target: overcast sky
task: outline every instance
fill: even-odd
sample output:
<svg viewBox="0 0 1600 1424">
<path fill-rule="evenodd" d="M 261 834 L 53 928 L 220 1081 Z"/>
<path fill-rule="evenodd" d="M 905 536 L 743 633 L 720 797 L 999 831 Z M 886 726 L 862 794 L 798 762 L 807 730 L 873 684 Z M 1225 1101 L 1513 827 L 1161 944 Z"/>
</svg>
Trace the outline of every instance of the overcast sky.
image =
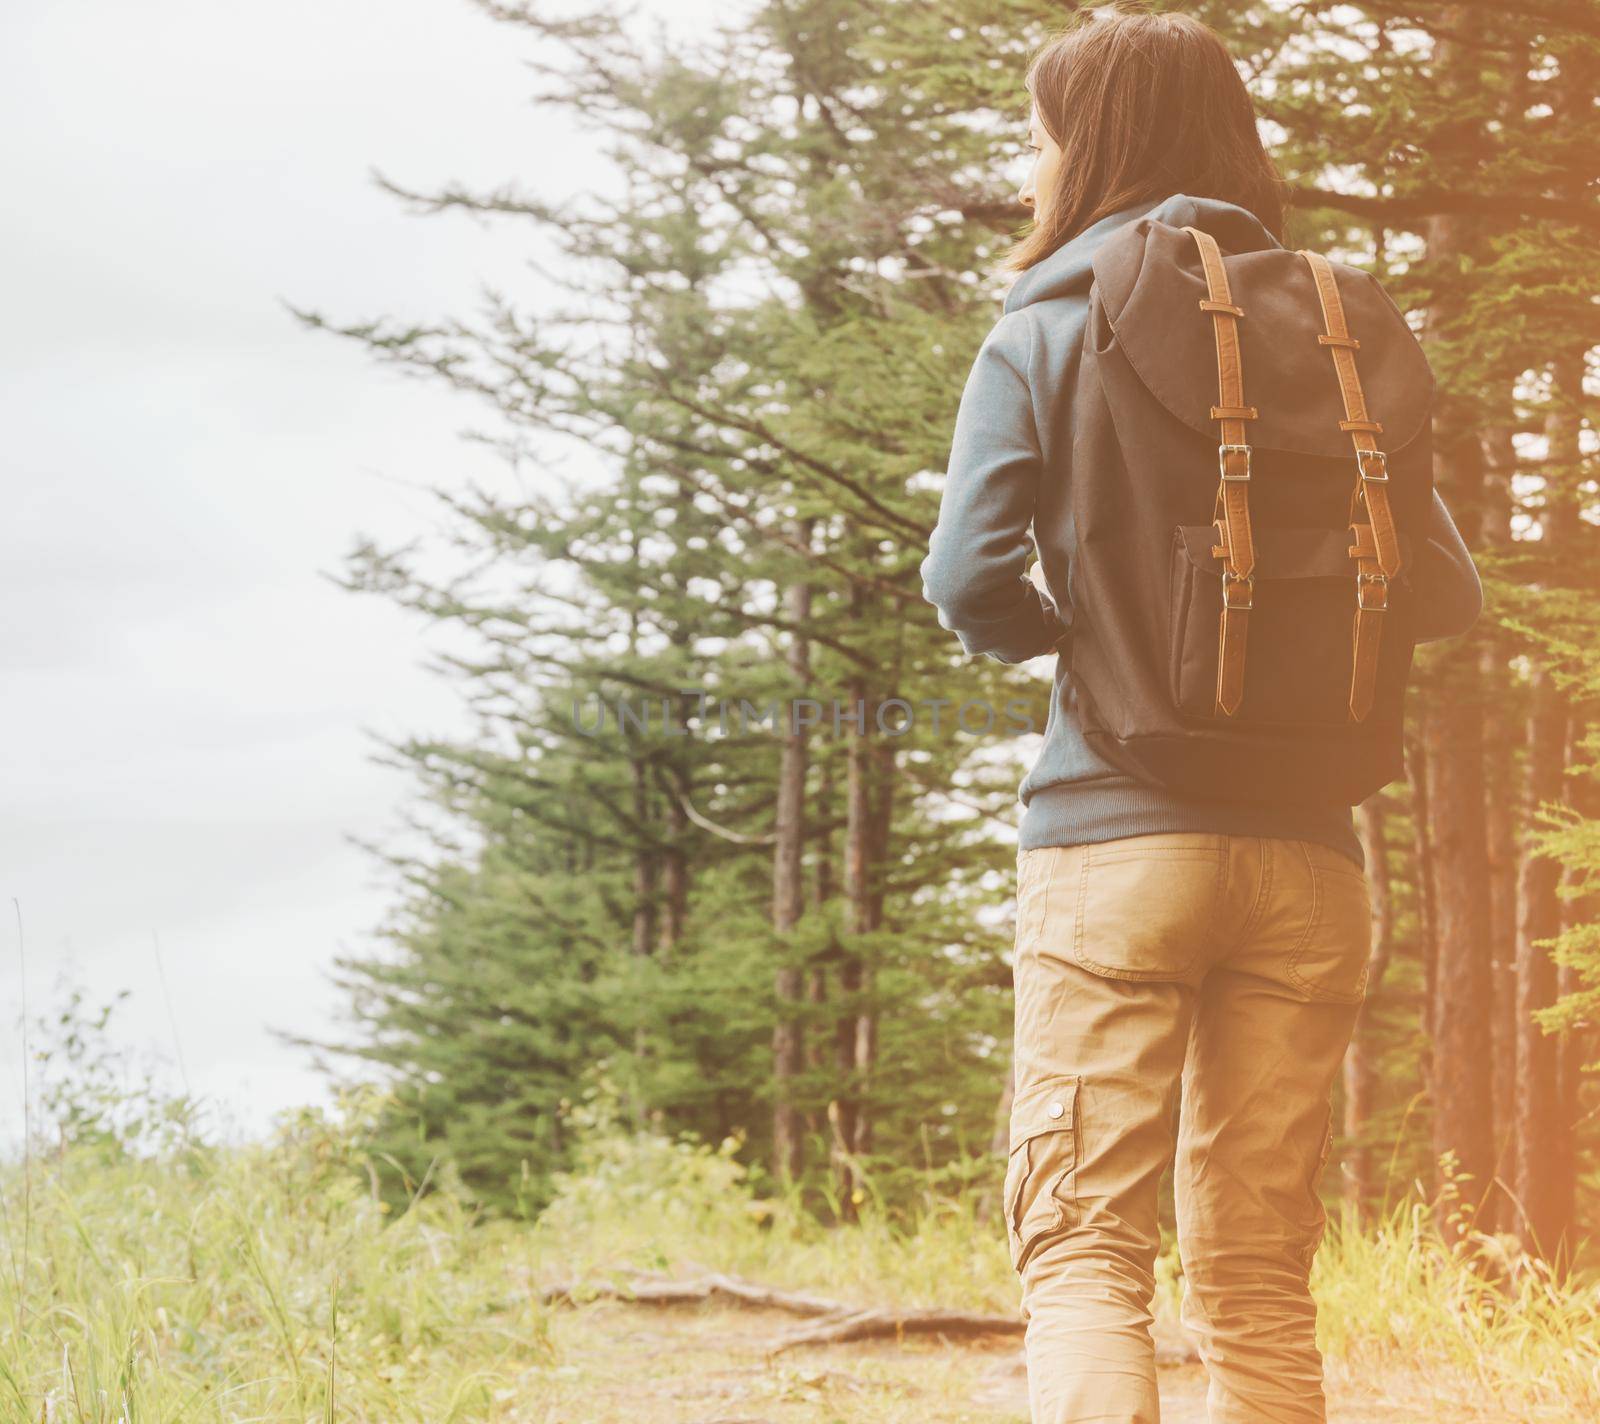
<svg viewBox="0 0 1600 1424">
<path fill-rule="evenodd" d="M 9 138 L 0 157 L 0 427 L 5 479 L 0 558 L 4 816 L 0 816 L 0 1140 L 14 1140 L 21 1107 L 20 989 L 35 1014 L 53 1005 L 64 974 L 98 1002 L 128 988 L 120 1036 L 131 1056 L 182 1054 L 191 1086 L 255 1130 L 278 1108 L 322 1098 L 324 1085 L 304 1053 L 277 1042 L 269 1028 L 327 1032 L 340 1006 L 325 971 L 334 954 L 363 946 L 391 900 L 390 888 L 348 837 L 384 838 L 408 794 L 404 774 L 373 765 L 371 733 L 446 732 L 465 725 L 450 689 L 423 670 L 430 633 L 419 620 L 328 582 L 359 533 L 393 543 L 437 527 L 426 487 L 495 477 L 494 457 L 457 436 L 479 416 L 462 398 L 378 368 L 355 346 L 297 325 L 284 301 L 341 319 L 469 314 L 486 282 L 533 307 L 558 300 L 524 266 L 529 234 L 456 216 L 416 218 L 371 184 L 373 167 L 408 185 L 518 183 L 551 198 L 598 183 L 593 139 L 529 102 L 528 38 L 460 0 L 9 0 L 0 11 L 0 115 Z M 685 26 L 714 11 L 710 0 L 654 0 L 640 8 Z M 152 942 L 158 933 L 176 1032 L 169 1025 Z"/>
</svg>

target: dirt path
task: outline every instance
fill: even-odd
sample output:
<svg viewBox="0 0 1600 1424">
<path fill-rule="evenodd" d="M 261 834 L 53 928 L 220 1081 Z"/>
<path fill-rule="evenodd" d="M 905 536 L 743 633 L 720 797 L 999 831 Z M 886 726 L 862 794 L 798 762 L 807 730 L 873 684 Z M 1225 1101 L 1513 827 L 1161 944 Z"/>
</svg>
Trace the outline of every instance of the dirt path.
<svg viewBox="0 0 1600 1424">
<path fill-rule="evenodd" d="M 1028 1424 L 1027 1389 L 1019 1340 L 1013 1337 L 979 1341 L 912 1336 L 896 1341 L 801 1347 L 768 1358 L 767 1344 L 794 1321 L 781 1313 L 714 1302 L 661 1307 L 606 1300 L 560 1311 L 551 1326 L 557 1363 L 529 1377 L 527 1424 L 763 1424 Z M 1437 1424 L 1434 1411 L 1371 1397 L 1358 1399 L 1348 1385 L 1332 1392 L 1328 1424 Z M 1163 1424 L 1206 1424 L 1204 1371 L 1193 1364 L 1162 1369 Z"/>
</svg>

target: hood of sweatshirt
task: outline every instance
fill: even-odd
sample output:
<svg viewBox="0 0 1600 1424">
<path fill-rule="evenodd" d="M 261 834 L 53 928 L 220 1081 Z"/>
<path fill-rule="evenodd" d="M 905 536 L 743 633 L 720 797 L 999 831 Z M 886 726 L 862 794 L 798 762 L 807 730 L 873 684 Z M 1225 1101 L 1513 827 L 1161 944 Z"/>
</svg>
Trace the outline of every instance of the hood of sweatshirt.
<svg viewBox="0 0 1600 1424">
<path fill-rule="evenodd" d="M 1016 278 L 1003 300 L 1006 314 L 1027 305 L 1059 297 L 1086 293 L 1093 280 L 1094 252 L 1114 230 L 1147 215 L 1174 227 L 1194 226 L 1211 233 L 1226 251 L 1246 251 L 1281 246 L 1255 215 L 1237 205 L 1220 200 L 1174 194 L 1153 202 L 1145 202 L 1103 217 Z"/>
<path fill-rule="evenodd" d="M 1120 353 L 1152 396 L 1175 417 L 1201 434 L 1214 434 L 1215 380 L 1196 381 L 1196 373 L 1216 368 L 1215 338 L 1210 320 L 1180 318 L 1204 287 L 1196 251 L 1181 229 L 1192 227 L 1211 233 L 1226 255 L 1233 298 L 1251 314 L 1238 334 L 1251 404 L 1261 409 L 1250 438 L 1261 447 L 1336 459 L 1350 454 L 1343 399 L 1327 349 L 1311 335 L 1322 323 L 1311 269 L 1291 256 L 1252 213 L 1232 203 L 1177 194 L 1106 216 L 1018 277 L 1004 301 L 1007 314 L 1058 298 L 1083 298 L 1096 281 L 1104 320 L 1115 333 Z M 1425 355 L 1401 312 L 1371 273 L 1338 263 L 1338 283 L 1350 329 L 1364 340 L 1360 363 L 1367 408 L 1392 454 L 1404 448 L 1426 427 L 1433 400 L 1433 379 Z M 1047 343 L 1069 339 L 1064 322 L 1040 321 Z"/>
</svg>

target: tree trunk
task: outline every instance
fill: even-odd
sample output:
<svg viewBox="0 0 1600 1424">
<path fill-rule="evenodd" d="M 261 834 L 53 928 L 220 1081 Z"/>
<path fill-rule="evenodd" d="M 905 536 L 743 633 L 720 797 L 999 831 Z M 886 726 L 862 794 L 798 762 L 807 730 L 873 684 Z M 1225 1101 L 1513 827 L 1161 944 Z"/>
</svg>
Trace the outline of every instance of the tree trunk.
<svg viewBox="0 0 1600 1424">
<path fill-rule="evenodd" d="M 1408 745 L 1406 760 L 1410 786 L 1418 927 L 1418 950 L 1422 973 L 1423 991 L 1419 1026 L 1423 1035 L 1424 1075 L 1431 1076 L 1431 1061 L 1434 1032 L 1433 1015 L 1438 954 L 1435 903 L 1435 873 L 1431 840 L 1428 786 L 1427 719 L 1425 710 L 1416 714 L 1414 731 Z"/>
<path fill-rule="evenodd" d="M 855 676 L 847 683 L 846 694 L 850 730 L 846 762 L 846 813 L 843 884 L 846 906 L 846 934 L 852 938 L 871 929 L 871 869 L 874 826 L 871 799 L 871 757 L 867 729 L 870 724 L 864 680 Z M 829 1111 L 836 1157 L 836 1189 L 844 1219 L 854 1219 L 857 1179 L 853 1159 L 858 1149 L 858 1125 L 861 1109 L 858 1069 L 858 1032 L 864 976 L 863 959 L 853 942 L 841 948 L 837 979 L 840 1013 L 836 1020 L 835 1057 L 839 1085 Z"/>
<path fill-rule="evenodd" d="M 1595 528 L 1582 517 L 1581 505 L 1591 502 L 1579 485 L 1592 471 L 1586 470 L 1582 444 L 1583 415 L 1593 416 L 1592 399 L 1584 389 L 1588 343 L 1581 340 L 1555 364 L 1554 407 L 1547 422 L 1551 479 L 1562 486 L 1558 517 L 1553 520 L 1567 570 L 1587 571 L 1594 567 Z M 1578 1168 L 1578 1127 L 1584 1116 L 1581 1103 L 1582 1069 L 1596 1057 L 1593 1027 L 1569 1027 L 1556 1040 L 1556 1110 L 1560 1134 L 1551 1170 L 1553 1180 L 1549 1203 L 1554 1231 L 1560 1231 L 1569 1246 L 1578 1232 L 1575 1221 Z M 1563 55 L 1552 112 L 1571 135 L 1589 136 L 1600 83 L 1600 57 L 1591 45 Z M 1596 759 L 1593 747 L 1585 744 L 1595 716 L 1594 706 L 1569 707 L 1567 765 L 1589 765 Z M 1592 823 L 1600 819 L 1600 785 L 1591 773 L 1570 777 L 1566 794 L 1579 815 Z M 1592 894 L 1562 900 L 1563 929 L 1600 922 L 1600 896 Z M 1556 994 L 1562 999 L 1581 987 L 1573 965 L 1560 965 L 1556 974 Z M 1554 1264 L 1562 1271 L 1571 1261 L 1558 1245 Z"/>
<path fill-rule="evenodd" d="M 1445 659 L 1426 717 L 1428 835 L 1433 871 L 1436 956 L 1432 1000 L 1433 1045 L 1430 1077 L 1436 1193 L 1446 1208 L 1442 1225 L 1450 1235 L 1474 1225 L 1494 1168 L 1490 1042 L 1489 866 L 1485 798 L 1481 654 L 1470 639 Z M 1442 390 L 1433 413 L 1434 485 L 1446 494 L 1469 545 L 1479 537 L 1483 459 L 1476 405 L 1467 392 Z M 1452 6 L 1441 14 L 1448 36 L 1435 41 L 1434 64 L 1440 91 L 1460 106 L 1448 140 L 1467 153 L 1480 146 L 1485 117 L 1470 101 L 1478 70 L 1471 42 L 1484 17 L 1470 6 Z M 1426 271 L 1435 291 L 1421 335 L 1425 344 L 1449 343 L 1461 311 L 1460 260 L 1473 246 L 1474 229 L 1462 215 L 1437 215 L 1426 220 Z"/>
<path fill-rule="evenodd" d="M 632 952 L 638 956 L 650 956 L 654 945 L 657 908 L 656 898 L 659 864 L 659 849 L 651 833 L 651 809 L 648 779 L 648 764 L 641 755 L 630 762 L 632 789 L 632 811 L 637 840 L 634 856 L 633 881 Z"/>
<path fill-rule="evenodd" d="M 1451 1202 L 1444 1225 L 1450 1234 L 1473 1225 L 1493 1170 L 1489 1038 L 1488 867 L 1484 801 L 1482 709 L 1478 699 L 1478 654 L 1470 646 L 1457 658 L 1448 692 L 1429 709 L 1427 728 L 1429 835 L 1434 870 L 1437 953 L 1433 1015 L 1434 1035 L 1430 1089 L 1433 1111 L 1433 1156 L 1437 1165 L 1436 1190 Z"/>
<path fill-rule="evenodd" d="M 834 895 L 832 834 L 826 823 L 833 806 L 833 772 L 831 755 L 825 753 L 817 759 L 818 787 L 816 802 L 824 822 L 814 835 L 815 855 L 811 898 L 813 905 L 820 913 Z M 810 1023 L 819 1026 L 826 1022 L 830 991 L 830 966 L 835 960 L 837 947 L 830 938 L 828 946 L 816 953 L 807 968 L 806 1000 Z M 820 1079 L 828 1061 L 829 1043 L 820 1030 L 808 1036 L 805 1047 L 805 1060 L 808 1068 Z M 824 1134 L 827 1126 L 826 1113 L 813 1106 L 806 1111 L 807 1131 L 815 1135 Z"/>
<path fill-rule="evenodd" d="M 661 908 L 656 944 L 658 954 L 666 956 L 675 950 L 681 938 L 687 910 L 689 876 L 686 840 L 688 822 L 682 799 L 687 793 L 683 770 L 672 766 L 667 774 L 675 794 L 664 797 L 663 819 L 664 845 L 661 855 Z"/>
<path fill-rule="evenodd" d="M 631 760 L 632 810 L 636 842 L 632 881 L 633 903 L 631 947 L 634 957 L 650 957 L 655 943 L 656 905 L 659 861 L 657 845 L 651 831 L 651 803 L 648 761 L 641 755 Z M 642 1129 L 646 1123 L 647 1105 L 643 1088 L 644 1068 L 649 1051 L 649 1040 L 643 1020 L 636 1023 L 633 1034 L 633 1083 L 629 1093 L 631 1115 L 636 1129 Z"/>
<path fill-rule="evenodd" d="M 1560 1202 L 1564 1195 L 1558 1165 L 1562 1127 L 1558 1097 L 1557 1040 L 1538 1026 L 1533 1014 L 1556 1001 L 1557 970 L 1543 941 L 1560 932 L 1559 865 L 1548 857 L 1530 855 L 1524 858 L 1520 877 L 1516 980 L 1517 1032 L 1515 1062 L 1520 1113 L 1516 1167 L 1516 1193 L 1521 1209 L 1517 1232 L 1526 1250 L 1542 1256 L 1555 1251 L 1565 1228 Z M 1529 815 L 1544 803 L 1561 799 L 1568 723 L 1564 703 L 1547 667 L 1535 668 L 1527 730 L 1527 790 Z"/>
<path fill-rule="evenodd" d="M 1532 1016 L 1554 1003 L 1561 990 L 1558 969 L 1542 941 L 1558 934 L 1563 924 L 1559 865 L 1548 857 L 1527 856 L 1521 871 L 1517 968 L 1517 1074 L 1522 1113 L 1516 1185 L 1523 1212 L 1520 1235 L 1526 1249 L 1555 1260 L 1563 1255 L 1571 1233 L 1575 1190 L 1572 1133 L 1575 1111 L 1561 1040 L 1545 1033 Z M 1546 583 L 1560 585 L 1564 561 L 1581 531 L 1576 486 L 1580 476 L 1583 352 L 1576 359 L 1558 364 L 1555 375 L 1556 404 L 1547 418 L 1548 458 L 1538 543 Z M 1543 803 L 1564 800 L 1570 729 L 1567 703 L 1547 663 L 1535 665 L 1527 730 L 1529 816 Z"/>
<path fill-rule="evenodd" d="M 893 742 L 878 738 L 872 743 L 870 759 L 872 804 L 869 847 L 868 882 L 865 888 L 865 919 L 859 928 L 868 933 L 882 929 L 885 898 L 884 877 L 889 857 L 896 770 L 896 754 Z M 861 985 L 864 1002 L 856 1017 L 854 1062 L 859 1095 L 854 1149 L 861 1154 L 871 1150 L 873 1121 L 867 1102 L 876 1063 L 878 1024 L 872 993 L 875 983 L 875 971 L 870 962 L 863 966 Z"/>
<path fill-rule="evenodd" d="M 792 700 L 807 691 L 810 676 L 808 640 L 798 631 L 810 622 L 811 588 L 802 580 L 786 590 L 785 615 L 792 628 L 787 661 L 791 687 L 789 709 L 784 721 L 776 800 L 772 914 L 779 962 L 775 975 L 775 1016 L 772 1045 L 774 1067 L 773 1170 L 779 1181 L 798 1179 L 804 1168 L 804 1135 L 801 1115 L 794 1101 L 794 1087 L 806 1064 L 801 1016 L 805 993 L 805 968 L 796 955 L 791 937 L 804 909 L 805 786 L 807 770 L 807 727 L 794 713 Z"/>
<path fill-rule="evenodd" d="M 1578 1127 L 1584 1115 L 1581 1098 L 1584 1066 L 1594 1062 L 1596 1045 L 1592 1027 L 1570 1027 L 1556 1039 L 1556 1106 L 1561 1132 L 1552 1169 L 1559 1188 L 1552 1192 L 1552 1215 L 1569 1228 L 1569 1242 L 1576 1233 L 1576 1208 L 1578 1161 Z M 1600 781 L 1591 773 L 1570 778 L 1567 794 L 1577 813 L 1589 822 L 1600 822 Z M 1562 930 L 1600 923 L 1600 895 L 1592 892 L 1562 900 Z M 1594 751 L 1584 744 L 1591 729 L 1577 716 L 1569 713 L 1568 766 L 1589 764 L 1595 760 Z M 1581 987 L 1576 968 L 1570 964 L 1557 967 L 1556 991 L 1559 999 L 1575 992 Z M 1558 1266 L 1570 1264 L 1565 1254 L 1555 1258 Z"/>
<path fill-rule="evenodd" d="M 1485 740 L 1486 837 L 1489 872 L 1490 1033 L 1495 1189 L 1490 1198 L 1484 1224 L 1489 1229 L 1516 1232 L 1520 1213 L 1515 1202 L 1518 1109 L 1516 1088 L 1518 871 L 1516 830 L 1518 806 L 1515 748 L 1519 740 L 1516 713 L 1512 705 L 1513 686 L 1507 670 L 1514 649 L 1502 631 L 1493 629 L 1484 639 L 1482 673 L 1489 696 L 1486 709 Z M 1483 442 L 1485 473 L 1481 540 L 1487 548 L 1502 552 L 1511 549 L 1512 482 L 1516 467 L 1516 454 L 1510 429 L 1498 427 L 1486 433 Z"/>
</svg>

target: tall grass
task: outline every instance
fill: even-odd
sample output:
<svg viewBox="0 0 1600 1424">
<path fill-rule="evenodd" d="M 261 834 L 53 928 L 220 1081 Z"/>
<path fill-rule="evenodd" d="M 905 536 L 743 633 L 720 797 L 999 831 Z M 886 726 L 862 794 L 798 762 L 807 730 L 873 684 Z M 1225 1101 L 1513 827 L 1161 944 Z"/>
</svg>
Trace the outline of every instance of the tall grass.
<svg viewBox="0 0 1600 1424">
<path fill-rule="evenodd" d="M 568 1421 L 585 1388 L 583 1337 L 538 1299 L 541 1285 L 600 1278 L 620 1268 L 719 1269 L 851 1301 L 1015 1311 L 1017 1294 L 1001 1238 L 971 1192 L 928 1199 L 915 1221 L 893 1220 L 867 1195 L 858 1225 L 828 1230 L 792 1198 L 757 1200 L 730 1144 L 695 1146 L 593 1124 L 553 1203 L 534 1224 L 479 1220 L 440 1173 L 430 1191 L 393 1210 L 379 1196 L 360 1147 L 360 1124 L 306 1112 L 266 1145 L 226 1148 L 179 1144 L 151 1158 L 100 1143 L 33 1160 L 26 1231 L 21 1169 L 0 1169 L 0 1420 L 51 1424 L 244 1421 Z M 1491 1241 L 1446 1250 L 1420 1208 L 1398 1210 L 1375 1230 L 1334 1230 L 1317 1264 L 1323 1335 L 1333 1368 L 1428 1402 L 1424 1411 L 1389 1418 L 1600 1419 L 1600 1296 L 1592 1283 L 1558 1283 L 1536 1265 L 1493 1254 Z M 1167 1307 L 1177 1267 L 1162 1263 Z"/>
<path fill-rule="evenodd" d="M 31 1163 L 31 1218 L 24 1242 L 22 1172 L 7 1172 L 0 1194 L 0 1419 L 110 1423 L 338 1419 L 445 1421 L 495 1418 L 496 1393 L 515 1388 L 520 1372 L 548 1361 L 547 1314 L 526 1291 L 527 1234 L 507 1229 L 475 1230 L 472 1216 L 450 1192 L 432 1193 L 394 1213 L 369 1189 L 348 1136 L 319 1114 L 304 1114 L 268 1146 L 229 1149 L 191 1148 L 154 1161 L 104 1149 L 73 1150 Z"/>
<path fill-rule="evenodd" d="M 1451 1248 L 1443 1243 L 1426 1207 L 1414 1202 L 1397 1205 L 1381 1223 L 1360 1229 L 1348 1221 L 1330 1236 L 1318 1257 L 1313 1282 L 1319 1301 L 1320 1334 L 1324 1350 L 1346 1375 L 1395 1380 L 1417 1396 L 1458 1402 L 1458 1417 L 1546 1420 L 1577 1424 L 1600 1420 L 1600 1282 L 1590 1273 L 1561 1282 L 1544 1263 L 1521 1253 L 1510 1238 L 1469 1233 Z"/>
</svg>

